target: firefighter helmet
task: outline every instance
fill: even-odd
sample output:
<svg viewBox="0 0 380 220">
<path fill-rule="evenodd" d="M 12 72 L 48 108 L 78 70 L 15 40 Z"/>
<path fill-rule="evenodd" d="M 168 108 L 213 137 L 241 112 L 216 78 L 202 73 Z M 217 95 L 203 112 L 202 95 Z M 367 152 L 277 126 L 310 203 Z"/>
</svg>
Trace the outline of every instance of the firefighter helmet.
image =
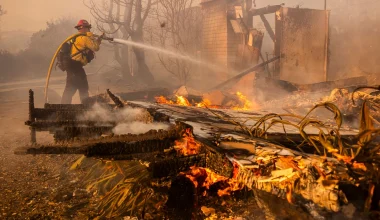
<svg viewBox="0 0 380 220">
<path fill-rule="evenodd" d="M 74 27 L 77 29 L 81 29 L 83 27 L 91 28 L 91 24 L 86 20 L 82 19 L 83 20 L 79 20 L 78 24 Z"/>
</svg>

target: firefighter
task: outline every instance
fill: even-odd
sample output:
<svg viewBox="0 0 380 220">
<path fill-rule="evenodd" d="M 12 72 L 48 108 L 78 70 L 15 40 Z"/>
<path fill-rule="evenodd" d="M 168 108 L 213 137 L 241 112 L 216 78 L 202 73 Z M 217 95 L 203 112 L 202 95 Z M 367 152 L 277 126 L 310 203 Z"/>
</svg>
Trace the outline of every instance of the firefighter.
<svg viewBox="0 0 380 220">
<path fill-rule="evenodd" d="M 66 85 L 62 97 L 61 104 L 71 104 L 72 98 L 78 89 L 79 92 L 81 103 L 83 103 L 85 99 L 89 97 L 89 88 L 86 74 L 83 66 L 87 65 L 94 57 L 94 52 L 98 51 L 101 43 L 102 36 L 96 38 L 91 31 L 90 33 L 91 25 L 85 20 L 80 20 L 75 27 L 81 35 L 80 35 L 71 41 L 71 60 L 68 62 L 66 70 L 67 74 Z"/>
</svg>

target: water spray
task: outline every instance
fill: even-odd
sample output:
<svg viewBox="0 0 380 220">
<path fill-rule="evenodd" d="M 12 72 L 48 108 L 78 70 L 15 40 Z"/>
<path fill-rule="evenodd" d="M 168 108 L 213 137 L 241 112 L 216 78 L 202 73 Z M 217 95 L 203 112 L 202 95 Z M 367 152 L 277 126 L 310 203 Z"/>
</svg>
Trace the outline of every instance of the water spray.
<svg viewBox="0 0 380 220">
<path fill-rule="evenodd" d="M 226 69 L 221 67 L 220 65 L 216 65 L 208 62 L 204 62 L 190 56 L 171 51 L 164 48 L 157 47 L 145 44 L 123 39 L 113 38 L 108 37 L 104 36 L 100 36 L 102 39 L 107 40 L 111 43 L 115 43 L 132 46 L 132 47 L 136 47 L 153 51 L 169 56 L 201 65 L 215 71 L 225 71 Z"/>
<path fill-rule="evenodd" d="M 200 61 L 199 59 L 195 58 L 175 52 L 162 48 L 131 41 L 130 40 L 126 40 L 115 38 L 108 37 L 103 34 L 104 35 L 94 35 L 95 37 L 103 39 L 108 41 L 111 43 L 116 43 L 144 49 L 149 50 L 179 59 L 191 62 L 199 65 L 214 71 L 221 72 L 225 72 L 226 68 L 219 65 L 217 65 L 207 62 Z M 53 65 L 59 52 L 64 44 L 77 37 L 77 36 L 84 35 L 80 33 L 72 36 L 71 36 L 62 43 L 58 48 L 51 61 L 46 80 L 45 89 L 45 103 L 47 103 L 48 99 L 47 94 L 49 82 Z"/>
</svg>

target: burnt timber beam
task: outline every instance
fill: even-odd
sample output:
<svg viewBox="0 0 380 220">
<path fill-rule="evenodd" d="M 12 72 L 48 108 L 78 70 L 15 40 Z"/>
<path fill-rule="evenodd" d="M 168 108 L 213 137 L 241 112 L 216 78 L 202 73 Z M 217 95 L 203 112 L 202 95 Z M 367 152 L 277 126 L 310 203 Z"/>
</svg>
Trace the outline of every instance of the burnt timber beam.
<svg viewBox="0 0 380 220">
<path fill-rule="evenodd" d="M 256 9 L 252 9 L 248 12 L 248 16 L 255 16 L 269 14 L 274 13 L 280 9 L 284 4 L 280 4 L 282 5 L 272 5 L 274 6 L 269 5 L 265 7 Z"/>
<path fill-rule="evenodd" d="M 118 108 L 123 108 L 124 106 L 123 102 L 108 89 L 107 88 L 107 93 L 109 96 L 111 98 Z"/>
<path fill-rule="evenodd" d="M 49 130 L 53 130 L 60 129 L 64 127 L 95 127 L 93 128 L 100 127 L 112 127 L 116 126 L 117 122 L 102 122 L 103 126 L 96 125 L 100 122 L 90 121 L 83 121 L 67 120 L 64 120 L 60 121 L 38 121 L 32 122 L 28 121 L 24 124 L 35 128 L 41 130 L 45 130 L 43 129 Z M 104 125 L 108 125 L 109 126 L 104 126 Z"/>
<path fill-rule="evenodd" d="M 35 108 L 34 103 L 34 93 L 30 88 L 29 93 L 29 121 L 31 122 L 35 122 L 35 117 L 34 112 Z M 34 144 L 36 143 L 36 129 L 32 127 L 29 127 L 30 131 L 31 143 Z"/>
<path fill-rule="evenodd" d="M 169 148 L 173 145 L 174 141 L 181 137 L 181 133 L 183 127 L 177 126 L 169 130 L 152 130 L 146 133 L 136 135 L 132 134 L 111 136 L 99 139 L 91 139 L 86 141 L 84 140 L 77 142 L 60 144 L 42 145 L 41 144 L 30 146 L 16 150 L 17 154 L 83 154 L 87 156 L 98 157 L 103 155 L 108 156 L 124 154 L 131 154 L 155 152 L 163 151 L 163 149 Z"/>
<path fill-rule="evenodd" d="M 53 104 L 45 103 L 44 108 L 45 109 L 63 110 L 87 110 L 92 108 L 92 105 L 82 104 Z"/>
<path fill-rule="evenodd" d="M 265 16 L 266 15 L 260 15 L 260 17 L 262 21 L 263 22 L 267 32 L 268 32 L 269 35 L 273 42 L 275 42 L 275 34 L 268 21 Z"/>
<path fill-rule="evenodd" d="M 206 166 L 206 158 L 205 154 L 196 154 L 198 155 L 194 155 L 185 157 L 177 157 L 160 161 L 154 162 L 150 164 L 149 168 L 152 172 L 153 178 L 159 178 L 178 175 L 179 172 L 181 172 L 189 170 L 191 166 L 207 167 Z"/>
<path fill-rule="evenodd" d="M 281 56 L 276 56 L 271 59 L 259 64 L 245 70 L 239 74 L 229 79 L 222 83 L 221 83 L 210 90 L 214 90 L 219 89 L 225 86 L 230 83 L 235 81 L 246 75 L 263 67 L 267 65 L 268 64 L 280 59 Z"/>
</svg>

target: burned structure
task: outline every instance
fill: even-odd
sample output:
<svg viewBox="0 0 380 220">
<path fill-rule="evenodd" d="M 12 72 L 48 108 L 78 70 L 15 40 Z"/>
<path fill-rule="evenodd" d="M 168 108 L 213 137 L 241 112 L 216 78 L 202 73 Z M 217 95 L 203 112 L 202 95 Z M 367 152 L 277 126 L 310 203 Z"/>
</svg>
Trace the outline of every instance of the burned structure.
<svg viewBox="0 0 380 220">
<path fill-rule="evenodd" d="M 319 213 L 340 212 L 349 202 L 346 196 L 347 192 L 339 188 L 353 181 L 350 177 L 350 169 L 361 170 L 358 166 L 353 167 L 340 161 L 345 158 L 323 157 L 306 153 L 311 150 L 310 146 L 303 149 L 307 152 L 297 150 L 297 146 L 303 145 L 305 141 L 303 134 L 318 136 L 318 129 L 308 126 L 308 122 L 305 118 L 300 121 L 298 117 L 288 117 L 289 123 L 301 123 L 302 130 L 287 128 L 285 140 L 282 127 L 271 123 L 269 132 L 265 121 L 277 115 L 257 112 L 258 119 L 243 125 L 234 118 L 248 118 L 251 112 L 222 109 L 211 109 L 200 107 L 162 104 L 143 101 L 122 101 L 119 97 L 129 98 L 127 93 L 116 96 L 107 90 L 109 98 L 104 97 L 102 106 L 111 113 L 124 109 L 142 109 L 141 114 L 133 117 L 132 121 L 142 121 L 146 123 L 166 123 L 167 129 L 153 130 L 138 134 L 125 134 L 117 135 L 114 130 L 118 123 L 114 121 L 99 124 L 99 118 L 85 120 L 80 116 L 92 110 L 91 99 L 88 104 L 73 105 L 45 104 L 44 108 L 34 108 L 33 90 L 29 92 L 29 120 L 25 123 L 31 128 L 31 145 L 18 149 L 16 154 L 80 154 L 90 157 L 117 160 L 135 160 L 148 162 L 147 169 L 153 179 L 174 177 L 173 187 L 184 178 L 177 178 L 178 175 L 188 178 L 197 187 L 205 183 L 198 178 L 210 178 L 214 175 L 220 176 L 208 184 L 212 185 L 221 181 L 225 182 L 222 188 L 218 190 L 218 196 L 228 195 L 245 187 L 254 191 L 265 198 L 269 195 L 278 197 L 296 206 L 303 206 L 309 202 L 315 204 Z M 55 143 L 49 145 L 39 144 L 35 134 L 40 131 L 49 131 L 54 134 Z M 351 131 L 340 128 L 339 134 L 343 141 L 355 145 L 355 134 Z M 176 199 L 182 200 L 182 197 L 169 197 L 168 205 Z M 254 126 L 254 130 L 245 130 L 245 127 Z M 293 213 L 289 207 L 288 215 L 298 215 Z M 105 100 L 114 103 L 108 105 Z"/>
<path fill-rule="evenodd" d="M 204 16 L 203 21 L 202 56 L 205 60 L 222 65 L 226 71 L 208 71 L 204 77 L 217 78 L 217 84 L 237 75 L 233 71 L 241 71 L 266 61 L 270 61 L 260 69 L 244 74 L 245 82 L 260 90 L 270 87 L 279 87 L 289 92 L 296 90 L 330 90 L 337 87 L 332 86 L 338 84 L 344 87 L 364 85 L 368 82 L 363 78 L 354 78 L 342 80 L 338 82 L 330 81 L 333 77 L 328 74 L 329 58 L 329 23 L 330 11 L 301 8 L 289 8 L 282 5 L 275 5 L 262 8 L 252 8 L 252 1 L 245 1 L 205 0 L 201 3 Z M 268 35 L 273 45 L 273 51 L 271 55 L 262 53 L 263 35 Z M 253 20 L 260 20 L 265 27 L 265 31 L 256 28 Z"/>
<path fill-rule="evenodd" d="M 210 194 L 221 197 L 246 190 L 254 193 L 250 198 L 259 198 L 257 203 L 267 216 L 277 215 L 269 203 L 278 200 L 287 204 L 282 211 L 289 217 L 304 219 L 327 217 L 351 208 L 353 203 L 362 210 L 377 210 L 379 206 L 379 146 L 375 136 L 380 132 L 372 124 L 380 118 L 378 114 L 370 115 L 371 111 L 378 111 L 378 93 L 355 95 L 360 88 L 354 86 L 368 83 L 363 77 L 327 82 L 329 11 L 289 8 L 279 5 L 256 9 L 252 9 L 252 1 L 203 0 L 201 5 L 204 16 L 203 27 L 202 57 L 221 65 L 224 71 L 216 73 L 222 82 L 202 97 L 185 87 L 181 87 L 171 96 L 169 91 L 159 90 L 114 94 L 109 90 L 104 94 L 89 98 L 85 104 L 73 105 L 45 104 L 43 108 L 35 108 L 33 90 L 29 91 L 29 119 L 25 124 L 31 128 L 30 145 L 15 150 L 17 154 L 75 154 L 112 163 L 116 161 L 135 161 L 145 166 L 138 172 L 147 172 L 150 178 L 143 179 L 156 189 L 169 182 L 168 199 L 164 201 L 171 209 L 179 209 L 190 218 L 201 197 Z M 324 101 L 310 107 L 300 116 L 295 105 L 281 113 L 269 113 L 259 108 L 252 112 L 253 104 L 240 92 L 226 95 L 217 90 L 235 83 L 248 74 L 253 74 L 251 88 L 260 75 L 252 72 L 264 73 L 265 86 L 269 83 L 280 84 L 292 91 L 315 91 L 350 86 L 352 98 L 359 104 L 348 105 L 349 90 L 336 90 Z M 269 34 L 274 46 L 274 57 L 265 57 L 260 53 L 264 34 Z M 122 185 L 116 186 L 128 188 L 114 198 L 110 215 L 124 204 L 129 192 L 129 188 Z M 333 115 L 333 120 L 322 120 L 310 116 L 316 108 L 323 108 Z M 360 127 L 357 131 L 343 124 L 344 120 L 360 113 Z M 47 131 L 53 134 L 54 143 L 42 144 L 38 142 L 37 132 Z M 266 28 L 266 33 L 253 28 L 252 17 L 260 17 Z M 356 202 L 353 194 L 367 194 L 366 198 Z M 266 14 L 273 15 L 274 29 L 266 18 Z M 145 213 L 145 202 L 135 204 Z M 228 75 L 232 69 L 243 71 L 236 75 Z M 268 64 L 273 64 L 274 68 L 271 72 Z M 380 90 L 379 86 L 367 89 Z M 125 202 L 134 208 L 135 203 Z M 129 129 L 132 125 L 140 129 Z M 297 210 L 308 210 L 301 213 Z"/>
</svg>

